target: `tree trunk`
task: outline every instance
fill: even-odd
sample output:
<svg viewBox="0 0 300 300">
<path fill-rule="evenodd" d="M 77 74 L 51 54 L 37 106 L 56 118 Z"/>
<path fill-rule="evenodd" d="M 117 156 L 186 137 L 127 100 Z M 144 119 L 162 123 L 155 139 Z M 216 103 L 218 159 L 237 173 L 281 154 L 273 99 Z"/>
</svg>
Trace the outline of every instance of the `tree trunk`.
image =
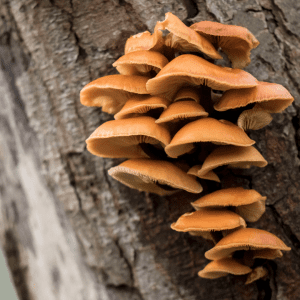
<svg viewBox="0 0 300 300">
<path fill-rule="evenodd" d="M 166 0 L 162 1 L 148 0 L 0 0 L 0 94 L 0 240 L 20 299 L 144 300 L 255 299 L 299 299 L 300 291 L 300 220 L 299 129 L 300 107 L 300 35 L 299 2 L 295 0 Z M 170 11 L 189 24 L 204 20 L 209 20 L 245 26 L 259 39 L 261 45 L 252 52 L 252 63 L 245 69 L 261 81 L 276 82 L 285 86 L 295 96 L 295 103 L 283 113 L 275 115 L 272 123 L 264 129 L 249 133 L 256 142 L 256 146 L 269 163 L 266 168 L 229 172 L 221 187 L 235 184 L 254 189 L 268 197 L 266 214 L 252 226 L 273 232 L 293 249 L 281 258 L 268 263 L 269 277 L 245 287 L 243 278 L 229 276 L 215 280 L 208 280 L 197 277 L 197 272 L 207 264 L 204 254 L 212 245 L 205 240 L 171 230 L 170 225 L 182 214 L 193 209 L 189 203 L 200 196 L 181 192 L 174 196 L 164 197 L 131 190 L 107 176 L 107 170 L 119 161 L 92 156 L 85 148 L 85 139 L 102 123 L 113 118 L 99 109 L 84 107 L 79 103 L 79 92 L 84 85 L 100 76 L 117 73 L 111 64 L 123 54 L 126 39 L 136 33 L 147 30 L 152 31 L 156 22 L 164 19 L 164 13 Z"/>
</svg>

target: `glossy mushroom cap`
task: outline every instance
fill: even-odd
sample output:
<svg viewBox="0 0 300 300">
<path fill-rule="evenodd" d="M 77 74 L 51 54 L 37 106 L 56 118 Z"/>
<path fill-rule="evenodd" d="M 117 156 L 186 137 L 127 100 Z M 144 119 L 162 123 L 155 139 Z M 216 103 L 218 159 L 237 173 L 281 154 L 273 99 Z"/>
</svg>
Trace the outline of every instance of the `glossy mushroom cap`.
<svg viewBox="0 0 300 300">
<path fill-rule="evenodd" d="M 215 149 L 205 160 L 202 167 L 198 172 L 198 175 L 200 178 L 208 172 L 220 166 L 227 165 L 238 168 L 249 168 L 250 166 L 265 167 L 267 164 L 267 162 L 257 150 L 252 146 L 244 147 L 240 147 L 229 145 L 225 146 L 221 146 Z"/>
<path fill-rule="evenodd" d="M 192 100 L 198 103 L 200 102 L 200 93 L 199 88 L 188 86 L 186 87 L 182 87 L 182 88 L 178 90 L 177 94 L 175 96 L 173 101 L 179 101 L 188 100 L 188 101 Z"/>
<path fill-rule="evenodd" d="M 127 40 L 125 46 L 125 54 L 136 51 L 145 50 L 149 50 L 161 52 L 163 50 L 164 44 L 164 40 L 162 32 L 159 30 L 155 30 L 153 34 L 152 35 L 149 31 L 145 31 L 132 36 L 128 39 Z"/>
<path fill-rule="evenodd" d="M 220 99 L 218 103 L 213 106 L 218 111 L 225 111 L 229 109 L 233 109 L 246 106 L 251 103 L 257 103 L 258 107 L 270 113 L 278 113 L 282 111 L 288 107 L 294 100 L 290 93 L 280 84 L 264 82 L 257 82 L 257 86 L 247 89 L 239 90 L 241 89 L 233 89 L 225 92 Z"/>
<path fill-rule="evenodd" d="M 241 89 L 253 87 L 257 85 L 257 80 L 250 74 L 242 70 L 223 67 L 215 65 L 197 56 L 189 54 L 185 54 L 177 57 L 170 62 L 153 78 L 148 81 L 146 86 L 149 93 L 153 95 L 159 95 L 168 99 L 172 100 L 180 88 L 184 86 L 191 86 L 206 85 L 213 89 L 225 91 L 231 89 Z"/>
<path fill-rule="evenodd" d="M 217 49 L 220 48 L 227 54 L 229 59 L 232 63 L 233 68 L 244 68 L 251 62 L 250 57 L 250 51 L 255 48 L 259 45 L 259 41 L 255 37 L 249 30 L 243 27 L 239 26 L 231 25 L 227 25 L 215 22 L 207 21 L 203 21 L 194 24 L 190 27 L 203 36 L 209 40 Z"/>
<path fill-rule="evenodd" d="M 288 251 L 292 249 L 286 246 L 282 240 L 277 237 L 273 234 L 263 230 L 252 228 L 242 228 L 228 235 L 223 238 L 211 249 L 204 254 L 207 259 L 214 260 L 219 259 L 227 257 L 233 253 L 238 250 L 255 250 L 268 249 L 283 250 Z"/>
<path fill-rule="evenodd" d="M 267 276 L 268 274 L 268 270 L 262 266 L 259 266 L 254 269 L 253 269 L 251 273 L 248 274 L 247 279 L 245 283 L 247 285 L 252 283 L 257 280 Z"/>
<path fill-rule="evenodd" d="M 178 167 L 171 163 L 163 160 L 143 159 L 130 159 L 115 167 L 111 168 L 108 172 L 113 178 L 130 187 L 141 191 L 152 192 L 161 195 L 169 194 L 174 192 L 174 189 L 180 189 L 185 190 L 191 193 L 199 193 L 202 191 L 202 187 L 195 178 L 187 174 Z M 172 190 L 168 187 L 174 188 Z"/>
<path fill-rule="evenodd" d="M 252 271 L 251 268 L 240 263 L 236 260 L 230 257 L 226 258 L 225 258 L 213 261 L 206 265 L 206 267 L 202 270 L 198 272 L 198 275 L 203 278 L 213 279 L 218 278 L 225 276 L 229 274 L 238 275 L 242 275 L 250 273 Z"/>
<path fill-rule="evenodd" d="M 256 142 L 251 140 L 243 130 L 237 126 L 228 121 L 221 121 L 211 118 L 204 118 L 189 123 L 182 128 L 176 133 L 171 142 L 165 149 L 166 153 L 171 157 L 176 158 L 181 155 L 187 153 L 194 148 L 194 143 L 201 142 L 209 142 L 223 144 L 228 144 L 245 147 L 252 145 Z"/>
<path fill-rule="evenodd" d="M 123 106 L 127 100 L 135 94 L 148 94 L 146 87 L 146 83 L 149 78 L 141 76 L 119 75 L 107 75 L 109 76 L 102 77 L 89 83 L 81 90 L 80 95 L 80 100 L 83 105 L 89 106 L 93 106 L 102 107 L 102 111 L 113 114 L 117 113 Z"/>
<path fill-rule="evenodd" d="M 159 109 L 164 110 L 168 107 L 169 103 L 169 101 L 163 98 L 154 96 L 144 95 L 137 95 L 139 96 L 135 96 L 127 101 L 121 110 L 116 114 L 114 116 L 115 119 L 122 119 L 136 117 L 140 115 L 145 114 L 150 111 L 152 110 Z"/>
<path fill-rule="evenodd" d="M 200 51 L 204 53 L 210 57 L 214 59 L 221 59 L 222 57 L 217 51 L 211 43 L 204 37 L 200 35 L 190 28 L 185 25 L 178 17 L 169 12 L 165 14 L 165 20 L 162 22 L 157 22 L 155 29 L 163 30 L 167 29 L 170 33 L 167 37 L 165 42 L 166 46 L 185 52 L 190 51 Z"/>
<path fill-rule="evenodd" d="M 232 188 L 222 189 L 209 194 L 202 197 L 191 204 L 196 210 L 209 207 L 233 207 L 235 212 L 241 216 L 245 220 L 250 222 L 254 222 L 258 220 L 265 211 L 265 203 L 266 197 L 264 197 L 256 191 L 252 189 L 248 190 L 241 187 L 234 187 Z"/>
<path fill-rule="evenodd" d="M 169 132 L 163 127 L 155 123 L 155 119 L 147 116 L 118 120 L 114 120 L 106 122 L 97 128 L 86 141 L 88 151 L 95 155 L 102 157 L 119 158 L 123 157 L 128 158 L 134 158 L 149 157 L 143 150 L 140 144 L 145 143 L 156 145 L 160 145 L 162 149 L 169 143 L 171 138 Z"/>
<path fill-rule="evenodd" d="M 156 123 L 163 123 L 176 122 L 180 120 L 186 120 L 190 119 L 194 120 L 195 118 L 206 117 L 208 116 L 208 114 L 201 105 L 194 101 L 177 101 L 173 103 L 160 115 L 160 117 L 156 121 Z"/>
<path fill-rule="evenodd" d="M 223 231 L 227 230 L 236 229 L 240 227 L 246 227 L 246 223 L 240 216 L 235 213 L 231 211 L 225 210 L 211 210 L 206 208 L 190 213 L 186 213 L 180 217 L 177 221 L 171 225 L 171 229 L 181 232 L 190 232 L 195 235 L 203 236 L 205 238 L 211 238 L 209 233 L 213 231 Z"/>
<path fill-rule="evenodd" d="M 150 72 L 153 70 L 156 74 L 169 62 L 167 58 L 162 54 L 158 52 L 152 51 L 141 50 L 139 51 L 131 52 L 124 55 L 112 64 L 118 70 L 120 74 L 127 75 L 142 75 L 150 76 Z"/>
</svg>

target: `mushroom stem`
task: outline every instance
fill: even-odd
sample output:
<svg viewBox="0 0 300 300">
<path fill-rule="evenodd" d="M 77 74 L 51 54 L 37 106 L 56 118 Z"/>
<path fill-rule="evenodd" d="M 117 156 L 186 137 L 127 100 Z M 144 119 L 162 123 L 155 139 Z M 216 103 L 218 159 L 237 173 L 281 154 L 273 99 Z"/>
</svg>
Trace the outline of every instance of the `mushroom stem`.
<svg viewBox="0 0 300 300">
<path fill-rule="evenodd" d="M 210 233 L 214 243 L 217 244 L 223 237 L 222 231 L 211 231 Z"/>
<path fill-rule="evenodd" d="M 200 102 L 203 107 L 207 113 L 212 114 L 214 111 L 213 105 L 211 97 L 211 88 L 205 85 L 202 85 L 201 90 L 201 98 Z"/>
</svg>

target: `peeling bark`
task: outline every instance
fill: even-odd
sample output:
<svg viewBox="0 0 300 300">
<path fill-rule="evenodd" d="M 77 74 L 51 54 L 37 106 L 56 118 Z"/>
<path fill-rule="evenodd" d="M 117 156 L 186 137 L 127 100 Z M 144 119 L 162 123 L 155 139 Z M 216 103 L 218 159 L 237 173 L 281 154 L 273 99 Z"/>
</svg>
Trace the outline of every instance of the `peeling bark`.
<svg viewBox="0 0 300 300">
<path fill-rule="evenodd" d="M 300 153 L 300 38 L 299 4 L 292 0 L 175 0 L 154 1 L 144 0 L 89 0 L 85 1 L 73 0 L 0 0 L 0 104 L 0 235 L 0 240 L 20 299 L 100 299 L 104 300 L 127 299 L 135 300 L 264 299 L 296 299 L 300 293 L 300 249 L 300 195 L 298 191 L 300 183 L 299 163 Z M 183 212 L 192 211 L 190 203 L 199 197 L 184 192 L 168 197 L 142 193 L 129 189 L 108 177 L 106 170 L 122 161 L 101 158 L 90 155 L 85 148 L 85 140 L 97 126 L 113 117 L 98 109 L 81 106 L 78 92 L 87 83 L 99 77 L 116 73 L 111 65 L 123 53 L 125 41 L 130 35 L 147 30 L 152 31 L 156 21 L 164 19 L 164 12 L 172 12 L 188 25 L 203 20 L 209 20 L 245 26 L 258 38 L 260 44 L 252 53 L 252 63 L 245 69 L 259 80 L 279 83 L 285 86 L 295 97 L 295 103 L 282 114 L 275 115 L 272 123 L 263 129 L 250 133 L 250 137 L 256 141 L 256 146 L 269 163 L 266 168 L 245 170 L 224 170 L 222 184 L 214 188 L 231 186 L 233 182 L 248 188 L 253 188 L 268 197 L 266 214 L 252 226 L 267 230 L 279 236 L 293 250 L 282 258 L 268 263 L 269 277 L 245 287 L 243 278 L 230 276 L 212 281 L 199 278 L 196 273 L 208 263 L 203 254 L 213 245 L 203 239 L 171 231 L 170 226 Z"/>
</svg>

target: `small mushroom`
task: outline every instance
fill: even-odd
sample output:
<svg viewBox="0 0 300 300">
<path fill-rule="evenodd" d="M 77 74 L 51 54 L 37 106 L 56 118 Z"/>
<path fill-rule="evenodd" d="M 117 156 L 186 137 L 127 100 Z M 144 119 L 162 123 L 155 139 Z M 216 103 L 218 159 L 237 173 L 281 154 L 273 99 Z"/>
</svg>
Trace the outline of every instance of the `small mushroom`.
<svg viewBox="0 0 300 300">
<path fill-rule="evenodd" d="M 155 30 L 153 34 L 152 35 L 149 31 L 145 31 L 132 36 L 128 39 L 127 40 L 125 46 L 125 54 L 136 51 L 143 50 L 150 50 L 160 52 L 162 52 L 164 47 L 164 40 L 162 32 L 159 30 Z"/>
<path fill-rule="evenodd" d="M 95 155 L 102 157 L 119 158 L 123 157 L 128 158 L 135 158 L 148 157 L 151 155 L 151 151 L 157 149 L 153 146 L 159 147 L 163 150 L 166 145 L 169 144 L 171 138 L 167 129 L 155 123 L 155 119 L 147 116 L 142 116 L 140 117 L 118 120 L 114 120 L 106 122 L 97 128 L 86 141 L 88 151 Z M 147 154 L 147 146 L 151 148 Z"/>
<path fill-rule="evenodd" d="M 246 147 L 254 144 L 256 141 L 251 140 L 243 130 L 237 126 L 228 121 L 221 121 L 211 118 L 203 118 L 189 123 L 180 129 L 175 135 L 170 143 L 165 149 L 166 153 L 171 157 L 176 158 L 181 155 L 187 153 L 195 148 L 194 143 L 205 142 L 209 142 L 221 144 L 226 144 L 239 146 Z"/>
<path fill-rule="evenodd" d="M 200 92 L 199 88 L 195 87 L 187 86 L 188 87 L 183 87 L 180 89 L 178 91 L 174 98 L 173 102 L 186 100 L 188 101 L 192 100 L 198 103 L 200 102 Z"/>
<path fill-rule="evenodd" d="M 248 190 L 241 187 L 234 187 L 232 188 L 222 189 L 206 195 L 197 200 L 191 204 L 196 210 L 204 208 L 215 208 L 224 207 L 226 208 L 231 207 L 233 211 L 241 216 L 245 221 L 252 222 L 256 222 L 262 215 L 265 211 L 265 202 L 266 198 L 253 189 Z"/>
<path fill-rule="evenodd" d="M 202 187 L 193 176 L 188 175 L 182 170 L 180 168 L 169 162 L 161 160 L 145 159 L 131 159 L 122 163 L 118 166 L 111 168 L 108 172 L 113 178 L 130 187 L 141 191 L 152 192 L 161 195 L 170 194 L 179 189 L 181 189 L 191 193 L 199 193 L 202 191 Z"/>
<path fill-rule="evenodd" d="M 190 28 L 185 25 L 178 17 L 169 12 L 165 14 L 165 20 L 162 22 L 157 22 L 155 30 L 163 30 L 167 29 L 171 33 L 166 37 L 165 46 L 173 48 L 184 52 L 193 51 L 200 51 L 204 53 L 213 59 L 221 59 L 222 57 L 210 42 L 204 37 L 200 35 Z"/>
<path fill-rule="evenodd" d="M 198 272 L 198 275 L 203 278 L 212 279 L 219 278 L 225 276 L 229 274 L 236 275 L 244 275 L 249 273 L 253 270 L 251 268 L 242 264 L 236 260 L 230 257 L 212 261 L 206 265 L 206 267 L 202 270 Z"/>
<path fill-rule="evenodd" d="M 170 62 L 153 78 L 148 81 L 146 86 L 149 93 L 153 95 L 159 95 L 168 99 L 172 100 L 180 88 L 187 86 L 194 86 L 205 85 L 213 89 L 225 91 L 232 89 L 241 89 L 253 87 L 257 85 L 257 81 L 251 74 L 239 69 L 234 69 L 218 66 L 211 63 L 200 57 L 190 54 L 185 54 L 177 57 Z"/>
<path fill-rule="evenodd" d="M 200 177 L 203 179 L 205 179 L 213 181 L 220 182 L 220 180 L 218 176 L 212 171 L 210 171 Z M 189 169 L 187 173 L 191 175 L 193 175 L 200 178 L 198 175 L 198 171 L 202 168 L 202 165 L 196 165 Z"/>
<path fill-rule="evenodd" d="M 112 64 L 118 70 L 120 74 L 127 75 L 133 75 L 150 76 L 152 71 L 154 72 L 154 76 L 169 62 L 167 58 L 162 54 L 158 52 L 152 51 L 141 50 L 139 51 L 131 52 L 124 55 Z"/>
<path fill-rule="evenodd" d="M 255 48 L 259 45 L 259 41 L 255 37 L 249 30 L 243 27 L 234 25 L 227 25 L 215 22 L 207 21 L 202 21 L 191 25 L 192 30 L 193 29 L 198 33 L 203 36 L 211 42 L 216 48 L 216 49 L 220 48 L 227 54 L 229 59 L 232 63 L 233 68 L 245 68 L 251 62 L 250 57 L 250 51 Z"/>
<path fill-rule="evenodd" d="M 107 75 L 109 76 L 102 77 L 89 83 L 81 90 L 80 94 L 80 98 L 81 104 L 88 106 L 95 106 L 102 107 L 102 111 L 113 114 L 117 113 L 124 105 L 126 101 L 136 94 L 148 94 L 146 87 L 146 83 L 150 77 L 139 76 L 133 75 Z"/>
<path fill-rule="evenodd" d="M 231 255 L 236 251 L 241 250 L 253 250 L 253 251 L 265 249 L 269 249 L 290 251 L 292 249 L 286 246 L 282 240 L 277 237 L 273 234 L 263 230 L 252 228 L 243 228 L 231 233 L 223 238 L 211 249 L 206 252 L 205 255 L 206 259 L 215 260 L 227 257 Z"/>
<path fill-rule="evenodd" d="M 186 213 L 180 217 L 177 221 L 171 225 L 171 229 L 181 232 L 189 232 L 193 235 L 201 236 L 207 239 L 211 239 L 217 242 L 215 234 L 223 231 L 235 229 L 242 227 L 246 227 L 246 224 L 243 218 L 242 218 L 237 214 L 231 211 L 227 210 L 212 210 L 204 208 L 203 209 L 190 213 Z M 218 234 L 218 238 L 223 236 Z"/>
<path fill-rule="evenodd" d="M 240 147 L 229 145 L 225 146 L 220 146 L 213 151 L 205 160 L 202 167 L 198 172 L 198 176 L 201 178 L 206 175 L 206 173 L 220 166 L 228 165 L 235 168 L 249 168 L 250 166 L 265 167 L 267 164 L 267 162 L 257 150 L 252 146 L 244 147 Z M 172 144 L 172 140 L 170 144 Z"/>
<path fill-rule="evenodd" d="M 237 121 L 237 125 L 244 130 L 257 130 L 262 128 L 268 125 L 272 120 L 273 119 L 271 115 L 267 112 L 254 106 L 254 108 L 248 110 L 244 110 L 239 116 Z"/>
<path fill-rule="evenodd" d="M 207 117 L 209 115 L 208 114 L 200 104 L 194 101 L 177 101 L 173 103 L 160 115 L 160 117 L 156 121 L 156 123 L 160 124 L 161 123 L 169 123 L 169 122 L 173 123 L 177 122 L 181 120 L 188 121 L 195 120 L 195 118 Z"/>
<path fill-rule="evenodd" d="M 244 107 L 252 103 L 256 103 L 256 107 L 267 112 L 272 113 L 277 113 L 281 112 L 289 106 L 294 100 L 294 99 L 291 95 L 282 85 L 274 83 L 262 82 L 257 81 L 257 86 L 241 90 L 242 89 L 236 89 L 234 88 L 225 92 L 224 93 L 217 104 L 214 105 L 215 110 L 220 111 L 224 111 L 241 107 Z M 148 83 L 147 88 L 148 90 Z"/>
<path fill-rule="evenodd" d="M 114 116 L 115 119 L 122 119 L 136 117 L 154 110 L 164 110 L 168 107 L 169 103 L 169 101 L 163 98 L 154 96 L 144 95 L 137 95 L 139 96 L 135 96 L 127 101 L 121 110 L 116 114 Z"/>
</svg>

